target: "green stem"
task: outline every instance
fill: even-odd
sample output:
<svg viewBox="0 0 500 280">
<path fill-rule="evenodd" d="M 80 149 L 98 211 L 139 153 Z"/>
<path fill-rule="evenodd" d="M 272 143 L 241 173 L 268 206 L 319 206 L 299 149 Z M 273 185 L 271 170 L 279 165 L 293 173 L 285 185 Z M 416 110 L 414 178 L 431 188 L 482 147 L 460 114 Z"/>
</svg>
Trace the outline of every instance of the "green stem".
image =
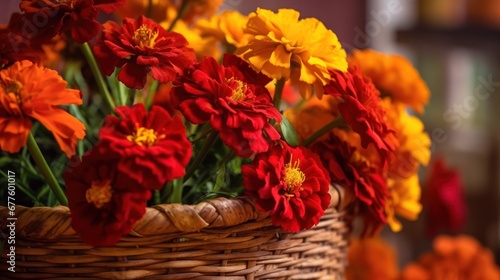
<svg viewBox="0 0 500 280">
<path fill-rule="evenodd" d="M 31 132 L 30 132 L 28 136 L 27 146 L 31 155 L 39 168 L 41 173 L 45 179 L 46 183 L 50 186 L 53 192 L 59 201 L 60 204 L 65 206 L 69 205 L 66 197 L 56 178 L 51 170 L 44 157 L 42 153 Z"/>
<path fill-rule="evenodd" d="M 111 96 L 99 67 L 90 47 L 88 43 L 86 42 L 81 45 L 82 50 L 85 57 L 89 65 L 93 75 L 96 80 L 99 90 L 103 96 L 111 112 L 114 112 L 115 104 Z"/>
<path fill-rule="evenodd" d="M 188 166 L 185 177 L 185 180 L 189 179 L 194 173 L 203 160 L 205 158 L 218 136 L 218 132 L 214 130 L 212 131 L 211 131 L 203 145 L 201 149 L 196 156 L 193 162 Z"/>
<path fill-rule="evenodd" d="M 132 105 L 136 104 L 136 99 L 137 91 L 133 89 L 132 90 L 128 92 L 127 97 L 126 105 L 129 106 L 134 106 Z"/>
<path fill-rule="evenodd" d="M 176 16 L 172 22 L 167 30 L 169 32 L 171 32 L 174 28 L 176 24 L 184 15 L 188 9 L 190 0 L 183 0 L 180 7 L 178 12 Z"/>
<path fill-rule="evenodd" d="M 173 182 L 167 182 L 161 191 L 161 201 L 170 201 L 169 198 L 173 188 Z M 179 178 L 178 180 L 180 180 Z"/>
<path fill-rule="evenodd" d="M 274 97 L 273 101 L 275 109 L 276 108 L 279 112 L 280 110 L 280 106 L 283 92 L 285 81 L 285 80 L 283 77 L 276 82 Z"/>
<path fill-rule="evenodd" d="M 173 181 L 173 190 L 170 197 L 169 202 L 170 203 L 182 203 L 183 184 L 184 181 L 183 178 L 180 178 Z"/>
<path fill-rule="evenodd" d="M 305 140 L 302 144 L 304 146 L 308 146 L 314 142 L 316 140 L 326 133 L 330 131 L 334 128 L 345 124 L 344 118 L 340 117 L 327 124 L 320 129 L 318 130 Z"/>
<path fill-rule="evenodd" d="M 145 102 L 146 109 L 148 110 L 152 107 L 153 103 L 153 100 L 157 89 L 159 85 L 158 81 L 154 80 L 153 80 L 148 91 L 148 93 Z"/>
<path fill-rule="evenodd" d="M 76 105 L 72 104 L 70 105 L 69 106 L 69 110 L 72 115 L 73 115 L 85 125 L 85 127 L 90 127 L 83 116 L 81 114 L 78 107 Z M 77 153 L 80 157 L 81 156 L 84 154 L 84 144 L 82 140 L 78 140 L 77 147 Z"/>
<path fill-rule="evenodd" d="M 153 197 L 155 205 L 161 204 L 161 195 L 159 190 L 155 190 L 153 193 Z"/>
<path fill-rule="evenodd" d="M 119 102 L 120 106 L 124 106 L 127 105 L 127 101 L 129 98 L 129 96 L 127 95 L 131 94 L 131 92 L 129 88 L 125 86 L 122 82 L 118 81 L 117 82 L 118 86 L 118 90 Z"/>
</svg>

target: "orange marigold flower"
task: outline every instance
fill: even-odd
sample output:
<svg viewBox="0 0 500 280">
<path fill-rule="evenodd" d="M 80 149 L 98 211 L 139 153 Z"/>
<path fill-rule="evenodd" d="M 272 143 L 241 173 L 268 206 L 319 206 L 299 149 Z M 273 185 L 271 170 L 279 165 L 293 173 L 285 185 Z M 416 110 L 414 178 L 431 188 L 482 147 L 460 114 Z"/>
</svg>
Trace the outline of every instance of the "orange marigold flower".
<svg viewBox="0 0 500 280">
<path fill-rule="evenodd" d="M 52 132 L 62 151 L 69 157 L 75 154 L 75 149 L 78 139 L 83 139 L 85 135 L 85 127 L 81 122 L 59 107 L 61 105 L 82 104 L 80 91 L 66 88 L 67 84 L 56 71 L 36 65 L 29 61 L 24 60 L 16 63 L 0 72 L 0 130 L 1 134 L 0 141 L 0 149 L 12 153 L 16 153 L 25 145 L 32 126 L 32 118 L 38 121 Z"/>
<path fill-rule="evenodd" d="M 41 45 L 42 50 L 43 48 L 44 54 L 41 63 L 45 66 L 49 68 L 55 69 L 59 66 L 62 61 L 62 51 L 66 49 L 67 45 L 67 40 L 66 36 L 61 35 L 57 35 L 50 40 L 50 41 L 45 44 Z"/>
<path fill-rule="evenodd" d="M 345 274 L 347 280 L 395 280 L 398 276 L 398 263 L 396 251 L 384 240 L 380 238 L 365 238 L 361 239 L 357 238 L 353 238 L 350 242 L 347 256 L 348 260 L 348 263 Z"/>
<path fill-rule="evenodd" d="M 388 95 L 395 101 L 400 102 L 409 106 L 418 112 L 423 113 L 423 106 L 429 102 L 430 91 L 418 72 L 407 59 L 399 55 L 391 55 L 385 54 L 367 49 L 369 50 L 355 50 L 349 57 L 349 64 L 357 65 L 366 76 L 370 77 L 375 85 L 384 95 Z"/>
<path fill-rule="evenodd" d="M 192 23 L 195 18 L 198 17 L 210 16 L 214 14 L 220 7 L 225 0 L 183 0 L 188 2 L 188 6 L 187 11 L 182 18 L 185 22 Z"/>
<path fill-rule="evenodd" d="M 339 70 L 345 72 L 347 68 L 346 54 L 335 34 L 315 18 L 308 18 L 299 20 L 300 12 L 290 9 L 280 9 L 277 14 L 269 10 L 258 8 L 255 13 L 250 14 L 247 26 L 243 31 L 252 36 L 247 44 L 239 48 L 236 53 L 244 58 L 256 70 L 274 79 L 291 79 L 292 83 L 298 87 L 302 97 L 309 98 L 312 94 L 312 86 L 320 99 L 324 91 L 322 87 L 330 81 L 330 70 Z"/>
<path fill-rule="evenodd" d="M 496 266 L 494 257 L 491 250 L 482 247 L 480 243 L 475 238 L 465 235 L 461 235 L 454 237 L 442 235 L 434 240 L 433 247 L 433 251 L 425 253 L 415 262 L 408 264 L 401 273 L 400 280 L 417 280 L 440 279 L 456 279 L 479 280 L 487 279 L 490 280 L 500 280 L 499 268 Z"/>
<path fill-rule="evenodd" d="M 314 96 L 313 96 L 304 103 L 304 105 L 299 108 L 293 108 L 285 110 L 283 114 L 293 126 L 296 131 L 299 138 L 299 143 L 302 143 L 314 133 L 329 123 L 335 120 L 339 115 L 337 108 L 337 100 L 333 97 L 329 95 L 324 95 L 321 100 Z M 318 141 L 328 137 L 326 134 L 316 140 Z"/>
</svg>

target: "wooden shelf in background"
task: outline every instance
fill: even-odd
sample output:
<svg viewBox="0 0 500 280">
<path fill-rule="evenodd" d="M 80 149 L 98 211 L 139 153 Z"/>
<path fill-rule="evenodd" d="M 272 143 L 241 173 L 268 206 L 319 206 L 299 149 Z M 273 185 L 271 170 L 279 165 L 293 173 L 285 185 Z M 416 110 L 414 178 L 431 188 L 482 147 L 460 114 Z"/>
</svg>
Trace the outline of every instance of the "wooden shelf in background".
<svg viewBox="0 0 500 280">
<path fill-rule="evenodd" d="M 472 26 L 452 28 L 444 28 L 421 26 L 419 26 L 414 28 L 405 30 L 400 30 L 396 32 L 396 39 L 398 43 L 404 44 L 414 48 L 441 48 L 446 49 L 460 47 L 474 49 L 481 51 L 495 52 L 494 54 L 500 55 L 500 29 L 496 28 L 489 28 Z"/>
</svg>

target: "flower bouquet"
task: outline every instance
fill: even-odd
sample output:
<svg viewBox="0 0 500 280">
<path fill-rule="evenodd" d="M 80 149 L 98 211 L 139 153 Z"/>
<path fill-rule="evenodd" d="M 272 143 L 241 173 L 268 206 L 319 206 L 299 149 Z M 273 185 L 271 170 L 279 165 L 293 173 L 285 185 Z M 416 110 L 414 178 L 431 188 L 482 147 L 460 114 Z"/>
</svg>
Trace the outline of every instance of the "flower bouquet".
<svg viewBox="0 0 500 280">
<path fill-rule="evenodd" d="M 6 207 L 0 209 L 4 240 L 1 273 L 6 278 L 139 279 L 330 279 L 342 276 L 352 215 L 363 218 L 362 235 L 375 235 L 387 223 L 395 230 L 402 228 L 395 215 L 414 220 L 420 211 L 417 168 L 429 160 L 430 141 L 419 120 L 407 112 L 408 107 L 421 114 L 430 93 L 414 68 L 405 58 L 359 49 L 347 55 L 334 32 L 314 17 L 302 19 L 298 11 L 287 9 L 272 11 L 260 8 L 246 16 L 232 10 L 215 13 L 223 1 L 184 0 L 176 1 L 73 0 L 69 1 L 20 0 L 21 13 L 14 13 L 2 32 L 0 83 L 0 142 L 2 174 L 9 184 L 2 191 Z M 96 19 L 101 12 L 110 14 L 111 20 L 102 23 Z"/>
</svg>

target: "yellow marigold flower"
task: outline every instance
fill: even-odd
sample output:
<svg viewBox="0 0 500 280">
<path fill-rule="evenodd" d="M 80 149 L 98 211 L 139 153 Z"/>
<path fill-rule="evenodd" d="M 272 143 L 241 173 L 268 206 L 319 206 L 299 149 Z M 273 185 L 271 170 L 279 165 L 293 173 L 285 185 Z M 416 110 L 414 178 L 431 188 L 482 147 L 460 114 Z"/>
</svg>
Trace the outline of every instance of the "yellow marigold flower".
<svg viewBox="0 0 500 280">
<path fill-rule="evenodd" d="M 193 48 L 194 51 L 198 60 L 202 59 L 206 56 L 211 56 L 218 60 L 221 57 L 222 53 L 217 43 L 218 43 L 217 39 L 213 37 L 204 37 L 200 34 L 200 30 L 195 29 L 188 26 L 186 22 L 179 20 L 175 25 L 173 31 L 182 34 L 186 39 L 189 43 L 189 47 Z M 159 24 L 163 27 L 168 28 L 172 22 L 165 21 Z"/>
<path fill-rule="evenodd" d="M 390 55 L 367 49 L 369 50 L 356 50 L 348 57 L 349 64 L 357 65 L 366 76 L 370 77 L 377 88 L 384 94 L 389 96 L 395 101 L 400 102 L 409 106 L 421 114 L 424 110 L 423 106 L 428 103 L 430 92 L 426 84 L 422 79 L 419 73 L 407 59 L 399 55 Z"/>
<path fill-rule="evenodd" d="M 214 37 L 221 42 L 238 47 L 247 44 L 249 36 L 242 31 L 248 22 L 248 16 L 243 15 L 237 11 L 229 10 L 218 14 L 216 14 L 207 19 L 198 19 L 195 24 L 195 29 L 200 30 L 201 35 L 205 37 L 210 36 Z"/>
<path fill-rule="evenodd" d="M 250 14 L 247 26 L 243 31 L 252 36 L 247 44 L 237 49 L 236 53 L 242 56 L 255 70 L 275 79 L 291 79 L 292 84 L 298 87 L 301 94 L 304 98 L 309 98 L 312 94 L 312 86 L 320 99 L 324 91 L 322 87 L 330 81 L 329 69 L 347 71 L 346 53 L 335 34 L 324 26 L 324 24 L 315 18 L 308 18 L 299 20 L 300 12 L 290 9 L 280 9 L 277 14 L 269 10 L 258 8 L 256 12 Z"/>
<path fill-rule="evenodd" d="M 385 241 L 380 238 L 355 238 L 351 240 L 347 255 L 348 261 L 348 265 L 346 268 L 345 275 L 347 280 L 394 280 L 398 278 L 398 263 L 396 251 Z"/>
<path fill-rule="evenodd" d="M 424 130 L 424 126 L 420 119 L 407 113 L 403 104 L 392 102 L 389 98 L 385 98 L 382 103 L 383 107 L 386 109 L 388 122 L 396 132 L 396 136 L 399 142 L 399 145 L 395 152 L 395 156 L 391 161 L 389 165 L 389 175 L 394 178 L 409 178 L 417 172 L 420 164 L 427 165 L 430 159 L 431 154 L 430 149 L 431 143 L 429 135 Z"/>
<path fill-rule="evenodd" d="M 396 215 L 400 216 L 408 220 L 413 221 L 417 219 L 422 209 L 422 206 L 420 202 L 421 192 L 418 175 L 415 174 L 406 179 L 395 179 L 389 178 L 387 181 L 387 185 L 390 195 L 386 202 L 386 211 L 388 224 L 393 232 L 398 232 L 402 229 L 402 225 L 399 220 L 396 219 Z"/>
</svg>

